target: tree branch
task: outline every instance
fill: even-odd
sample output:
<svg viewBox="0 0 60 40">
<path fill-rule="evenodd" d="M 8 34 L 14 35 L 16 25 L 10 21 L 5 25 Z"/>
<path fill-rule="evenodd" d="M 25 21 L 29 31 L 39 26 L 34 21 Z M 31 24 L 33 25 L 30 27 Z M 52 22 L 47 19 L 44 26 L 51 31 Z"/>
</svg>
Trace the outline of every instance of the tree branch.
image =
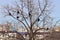
<svg viewBox="0 0 60 40">
<path fill-rule="evenodd" d="M 36 20 L 33 22 L 32 27 L 35 24 L 38 18 L 44 13 L 45 9 L 47 7 L 47 1 L 46 1 L 46 4 L 44 6 L 43 10 L 41 10 L 41 7 L 40 7 L 41 12 L 40 15 L 36 18 Z M 39 5 L 39 6 L 41 6 Z"/>
</svg>

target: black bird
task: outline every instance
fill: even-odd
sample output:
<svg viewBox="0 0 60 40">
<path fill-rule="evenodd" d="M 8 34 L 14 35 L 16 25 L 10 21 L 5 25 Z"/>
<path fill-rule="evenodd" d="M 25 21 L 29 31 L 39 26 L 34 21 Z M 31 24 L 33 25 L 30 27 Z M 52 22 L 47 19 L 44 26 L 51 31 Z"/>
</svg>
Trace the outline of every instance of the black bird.
<svg viewBox="0 0 60 40">
<path fill-rule="evenodd" d="M 30 12 L 29 15 L 30 16 L 31 16 Z"/>
<path fill-rule="evenodd" d="M 29 11 L 29 16 L 33 16 L 31 14 L 31 11 Z"/>
<path fill-rule="evenodd" d="M 48 30 L 49 30 L 49 28 L 45 29 Z"/>
<path fill-rule="evenodd" d="M 17 16 L 17 20 L 19 17 L 20 16 Z"/>
<path fill-rule="evenodd" d="M 10 17 L 11 15 L 11 13 L 9 12 Z"/>
<path fill-rule="evenodd" d="M 19 11 L 17 11 L 17 14 L 19 14 Z"/>
<path fill-rule="evenodd" d="M 39 21 L 40 21 L 39 17 L 38 20 Z"/>
</svg>

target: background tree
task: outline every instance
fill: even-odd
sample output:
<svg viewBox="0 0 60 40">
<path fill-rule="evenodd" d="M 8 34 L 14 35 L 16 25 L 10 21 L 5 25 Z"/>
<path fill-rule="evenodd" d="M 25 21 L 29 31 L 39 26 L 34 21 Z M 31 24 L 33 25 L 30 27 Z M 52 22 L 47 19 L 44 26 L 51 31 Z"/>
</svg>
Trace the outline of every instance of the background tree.
<svg viewBox="0 0 60 40">
<path fill-rule="evenodd" d="M 50 14 L 51 12 L 50 11 L 51 7 L 50 9 L 51 6 L 49 2 L 49 0 L 19 0 L 19 2 L 15 2 L 15 4 L 16 5 L 12 6 L 7 5 L 6 8 L 4 5 L 4 9 L 3 7 L 5 14 L 9 15 L 6 17 L 10 16 L 16 20 L 17 20 L 17 22 L 21 23 L 19 24 L 25 27 L 29 36 L 29 40 L 35 40 L 35 38 L 37 31 L 41 30 L 42 29 L 46 29 L 44 27 L 50 26 L 48 24 L 48 23 L 51 24 L 49 23 L 51 19 Z M 34 30 L 33 28 L 35 27 L 39 27 L 38 29 Z M 40 28 L 41 25 L 43 27 L 41 28 Z M 24 37 L 22 35 L 20 36 Z M 16 32 L 18 33 L 17 30 Z M 23 39 L 24 39 L 25 38 L 23 38 Z"/>
</svg>

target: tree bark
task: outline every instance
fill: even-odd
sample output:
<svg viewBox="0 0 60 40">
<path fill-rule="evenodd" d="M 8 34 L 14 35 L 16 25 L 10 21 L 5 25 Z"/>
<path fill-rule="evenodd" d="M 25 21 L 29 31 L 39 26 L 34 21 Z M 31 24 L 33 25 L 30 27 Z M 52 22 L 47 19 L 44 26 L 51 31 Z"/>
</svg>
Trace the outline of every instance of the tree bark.
<svg viewBox="0 0 60 40">
<path fill-rule="evenodd" d="M 33 30 L 34 29 L 30 28 L 29 40 L 35 40 Z"/>
</svg>

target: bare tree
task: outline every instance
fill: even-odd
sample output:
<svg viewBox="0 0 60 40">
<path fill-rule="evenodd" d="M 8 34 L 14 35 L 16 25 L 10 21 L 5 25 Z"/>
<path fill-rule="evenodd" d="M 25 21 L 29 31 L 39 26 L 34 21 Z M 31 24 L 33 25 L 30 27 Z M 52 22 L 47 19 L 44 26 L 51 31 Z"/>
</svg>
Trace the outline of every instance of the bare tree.
<svg viewBox="0 0 60 40">
<path fill-rule="evenodd" d="M 8 6 L 4 7 L 4 12 L 9 16 L 10 16 L 16 20 L 20 23 L 22 23 L 19 25 L 23 25 L 26 29 L 29 36 L 29 40 L 35 40 L 35 38 L 37 31 L 42 30 L 40 29 L 45 29 L 44 26 L 46 26 L 48 23 L 49 22 L 48 19 L 52 19 L 51 18 L 49 14 L 50 14 L 50 10 L 49 12 L 50 8 L 49 10 L 50 6 L 49 1 L 47 0 L 18 0 L 20 1 L 15 3 L 17 4 L 13 5 L 16 7 L 11 6 L 11 7 L 7 5 Z M 35 30 L 33 28 L 35 27 L 39 27 L 39 28 Z M 43 26 L 43 28 L 40 28 L 40 26 Z M 24 37 L 22 35 L 20 36 Z M 44 25 L 41 25 L 42 24 Z M 17 31 L 16 30 L 16 32 L 17 32 Z M 23 39 L 24 39 L 25 38 L 23 38 Z"/>
</svg>

